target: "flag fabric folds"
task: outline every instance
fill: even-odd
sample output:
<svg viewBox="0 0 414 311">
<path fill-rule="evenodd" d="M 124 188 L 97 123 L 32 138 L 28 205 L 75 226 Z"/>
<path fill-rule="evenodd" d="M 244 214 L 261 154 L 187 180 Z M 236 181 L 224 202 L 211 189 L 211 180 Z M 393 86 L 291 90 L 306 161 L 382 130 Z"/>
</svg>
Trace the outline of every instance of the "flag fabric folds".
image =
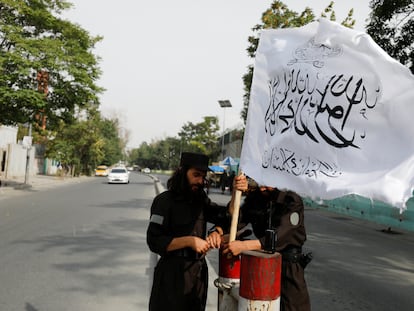
<svg viewBox="0 0 414 311">
<path fill-rule="evenodd" d="M 293 190 L 312 199 L 331 199 L 350 194 L 356 194 L 388 203 L 403 211 L 407 200 L 412 196 L 414 181 L 414 77 L 409 70 L 384 52 L 367 34 L 350 29 L 326 19 L 298 28 L 262 30 L 256 55 L 249 107 L 240 163 L 242 171 L 259 184 Z"/>
</svg>

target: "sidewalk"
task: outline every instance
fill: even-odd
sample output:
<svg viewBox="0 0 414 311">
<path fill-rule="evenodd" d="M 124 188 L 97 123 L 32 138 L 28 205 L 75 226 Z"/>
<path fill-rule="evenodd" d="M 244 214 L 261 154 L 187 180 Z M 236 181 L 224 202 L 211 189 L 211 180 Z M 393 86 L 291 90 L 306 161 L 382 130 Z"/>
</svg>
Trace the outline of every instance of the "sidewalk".
<svg viewBox="0 0 414 311">
<path fill-rule="evenodd" d="M 21 177 L 5 179 L 1 178 L 0 193 L 0 199 L 15 195 L 20 195 L 34 191 L 55 187 L 70 183 L 77 183 L 85 181 L 90 177 L 86 176 L 74 177 L 64 177 L 44 175 L 35 175 L 30 177 L 25 181 L 24 175 Z"/>
</svg>

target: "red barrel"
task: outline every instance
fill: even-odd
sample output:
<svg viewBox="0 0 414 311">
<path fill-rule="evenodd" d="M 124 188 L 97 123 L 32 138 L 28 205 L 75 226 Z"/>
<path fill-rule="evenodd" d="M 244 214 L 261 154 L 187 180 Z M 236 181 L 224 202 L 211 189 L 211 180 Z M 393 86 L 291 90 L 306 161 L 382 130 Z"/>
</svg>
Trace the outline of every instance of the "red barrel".
<svg viewBox="0 0 414 311">
<path fill-rule="evenodd" d="M 272 301 L 277 300 L 280 296 L 281 274 L 282 256 L 278 253 L 271 254 L 260 251 L 247 251 L 242 253 L 241 260 L 240 277 L 240 296 L 248 300 Z"/>
<path fill-rule="evenodd" d="M 240 279 L 240 256 L 228 256 L 228 254 L 223 254 L 220 248 L 219 257 L 220 255 L 219 262 L 219 277 L 229 279 Z"/>
</svg>

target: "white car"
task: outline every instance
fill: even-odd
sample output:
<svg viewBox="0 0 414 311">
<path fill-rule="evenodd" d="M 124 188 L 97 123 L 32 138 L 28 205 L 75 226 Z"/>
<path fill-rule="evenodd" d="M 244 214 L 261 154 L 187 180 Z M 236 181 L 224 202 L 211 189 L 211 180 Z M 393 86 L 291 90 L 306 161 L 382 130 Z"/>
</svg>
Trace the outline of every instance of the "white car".
<svg viewBox="0 0 414 311">
<path fill-rule="evenodd" d="M 128 170 L 124 167 L 115 167 L 111 169 L 107 177 L 108 179 L 108 183 L 123 183 L 128 184 L 129 182 L 129 174 Z"/>
<path fill-rule="evenodd" d="M 152 171 L 148 168 L 144 168 L 142 171 L 143 173 L 148 174 Z"/>
</svg>

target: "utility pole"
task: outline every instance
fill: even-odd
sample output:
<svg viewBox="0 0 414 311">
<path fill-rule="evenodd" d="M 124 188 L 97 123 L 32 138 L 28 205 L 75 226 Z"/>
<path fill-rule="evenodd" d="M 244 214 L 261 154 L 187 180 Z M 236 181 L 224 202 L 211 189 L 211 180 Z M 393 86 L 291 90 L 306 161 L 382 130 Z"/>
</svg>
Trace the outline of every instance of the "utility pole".
<svg viewBox="0 0 414 311">
<path fill-rule="evenodd" d="M 24 184 L 29 184 L 30 162 L 30 155 L 32 143 L 32 124 L 33 123 L 29 122 L 29 130 L 28 137 L 27 135 L 23 141 L 24 141 L 24 145 L 25 145 L 27 149 L 26 160 L 26 164 L 25 175 Z"/>
</svg>

